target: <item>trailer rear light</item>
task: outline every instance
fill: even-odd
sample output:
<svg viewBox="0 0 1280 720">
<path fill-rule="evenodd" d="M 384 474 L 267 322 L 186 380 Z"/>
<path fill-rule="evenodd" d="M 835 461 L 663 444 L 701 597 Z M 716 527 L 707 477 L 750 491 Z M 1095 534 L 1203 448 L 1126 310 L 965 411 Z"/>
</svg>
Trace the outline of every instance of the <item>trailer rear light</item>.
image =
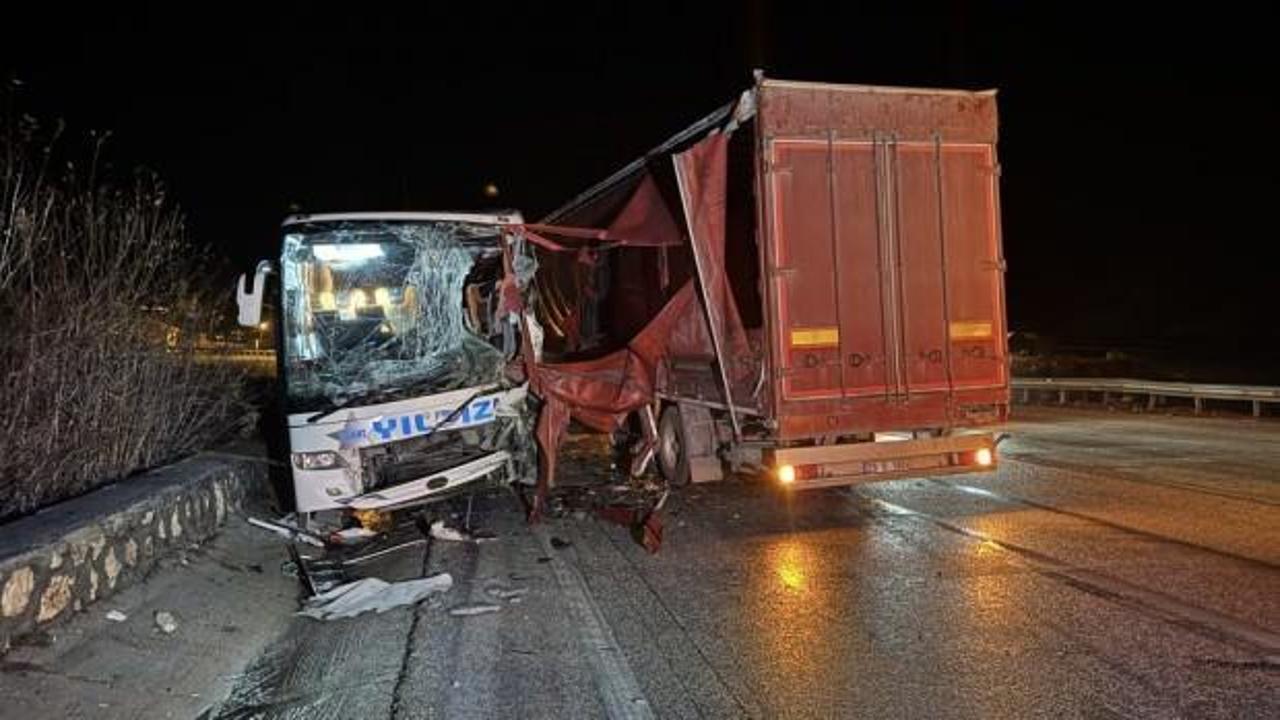
<svg viewBox="0 0 1280 720">
<path fill-rule="evenodd" d="M 988 448 L 980 448 L 975 453 L 974 458 L 977 464 L 981 466 L 989 466 L 992 464 L 994 459 L 992 450 Z"/>
<path fill-rule="evenodd" d="M 785 464 L 777 467 L 775 471 L 776 476 L 781 485 L 792 485 L 798 480 L 807 480 L 821 476 L 821 465 L 811 464 L 795 465 Z"/>
<path fill-rule="evenodd" d="M 796 478 L 796 470 L 794 466 L 790 465 L 782 465 L 778 467 L 776 472 L 778 480 L 784 485 L 793 483 Z"/>
</svg>

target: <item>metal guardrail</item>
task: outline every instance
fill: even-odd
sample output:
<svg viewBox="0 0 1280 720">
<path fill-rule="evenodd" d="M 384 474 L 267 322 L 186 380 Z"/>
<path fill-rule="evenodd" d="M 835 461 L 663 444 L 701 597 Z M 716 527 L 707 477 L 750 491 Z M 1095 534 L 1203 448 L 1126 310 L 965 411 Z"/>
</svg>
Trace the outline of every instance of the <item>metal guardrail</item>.
<svg viewBox="0 0 1280 720">
<path fill-rule="evenodd" d="M 1057 392 L 1059 404 L 1065 404 L 1070 392 L 1101 393 L 1105 402 L 1110 394 L 1123 395 L 1144 395 L 1148 397 L 1148 409 L 1154 409 L 1162 399 L 1170 397 L 1192 398 L 1196 414 L 1203 410 L 1203 400 L 1228 400 L 1252 403 L 1253 416 L 1261 417 L 1263 404 L 1280 402 L 1280 387 L 1266 386 L 1173 382 L 1107 378 L 1015 378 L 1011 382 L 1012 390 L 1021 393 L 1022 402 L 1029 402 L 1031 392 Z"/>
<path fill-rule="evenodd" d="M 253 368 L 257 371 L 267 367 L 275 368 L 275 351 L 268 349 L 236 348 L 238 349 L 222 349 L 210 351 L 197 351 L 194 357 L 197 362 L 209 364 L 233 364 Z"/>
<path fill-rule="evenodd" d="M 245 357 L 254 357 L 271 358 L 275 356 L 275 350 L 268 348 L 264 349 L 244 348 L 219 348 L 215 349 L 197 349 L 197 354 L 204 357 L 228 357 L 232 356 Z"/>
</svg>

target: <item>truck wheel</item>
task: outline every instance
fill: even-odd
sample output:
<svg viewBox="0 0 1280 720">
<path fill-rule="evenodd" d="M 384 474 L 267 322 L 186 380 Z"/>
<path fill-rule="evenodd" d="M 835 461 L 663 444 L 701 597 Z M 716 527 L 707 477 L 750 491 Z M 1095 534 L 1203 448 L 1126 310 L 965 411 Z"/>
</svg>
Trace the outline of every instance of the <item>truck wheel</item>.
<svg viewBox="0 0 1280 720">
<path fill-rule="evenodd" d="M 688 484 L 690 480 L 690 473 L 688 453 L 688 444 L 685 437 L 683 424 L 679 409 L 676 405 L 668 405 L 661 414 L 658 430 L 657 457 L 660 472 L 670 485 L 679 486 Z"/>
</svg>

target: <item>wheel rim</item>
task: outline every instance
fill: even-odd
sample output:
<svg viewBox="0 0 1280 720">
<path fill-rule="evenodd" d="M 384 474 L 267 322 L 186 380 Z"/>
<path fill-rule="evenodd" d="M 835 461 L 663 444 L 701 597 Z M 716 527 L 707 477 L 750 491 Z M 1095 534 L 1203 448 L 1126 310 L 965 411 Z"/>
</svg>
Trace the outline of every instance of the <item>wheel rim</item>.
<svg viewBox="0 0 1280 720">
<path fill-rule="evenodd" d="M 674 479 L 673 476 L 678 468 L 682 449 L 678 432 L 672 423 L 663 423 L 661 435 L 659 439 L 659 451 L 664 473 L 670 479 Z"/>
</svg>

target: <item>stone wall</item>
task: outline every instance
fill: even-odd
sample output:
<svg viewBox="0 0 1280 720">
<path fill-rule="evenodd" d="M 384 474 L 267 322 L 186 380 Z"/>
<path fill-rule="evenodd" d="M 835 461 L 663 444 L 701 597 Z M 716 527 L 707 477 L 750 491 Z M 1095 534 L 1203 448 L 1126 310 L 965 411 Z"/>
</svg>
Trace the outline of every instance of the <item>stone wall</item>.
<svg viewBox="0 0 1280 720">
<path fill-rule="evenodd" d="M 231 513 L 237 512 L 248 497 L 267 494 L 267 463 L 259 450 L 244 453 L 206 453 L 56 505 L 0 527 L 0 654 L 8 650 L 15 638 L 53 624 L 145 577 L 163 555 L 210 539 Z"/>
</svg>

